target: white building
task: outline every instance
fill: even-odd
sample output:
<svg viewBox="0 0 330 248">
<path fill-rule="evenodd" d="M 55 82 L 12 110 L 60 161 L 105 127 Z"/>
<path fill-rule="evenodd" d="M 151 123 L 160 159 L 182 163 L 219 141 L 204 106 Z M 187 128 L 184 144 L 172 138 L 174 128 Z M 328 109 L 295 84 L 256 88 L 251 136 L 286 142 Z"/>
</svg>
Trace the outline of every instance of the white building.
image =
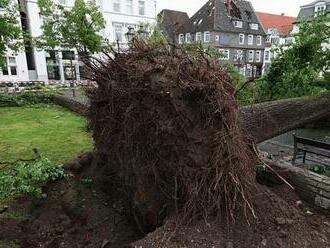
<svg viewBox="0 0 330 248">
<path fill-rule="evenodd" d="M 9 52 L 7 58 L 8 64 L 7 69 L 3 68 L 0 75 L 0 81 L 48 81 L 57 80 L 61 81 L 70 80 L 80 80 L 80 65 L 78 61 L 78 57 L 76 52 L 72 50 L 63 50 L 59 49 L 52 51 L 45 51 L 32 47 L 27 44 L 27 48 L 25 52 L 13 53 Z M 106 22 L 106 26 L 101 35 L 111 43 L 127 43 L 125 35 L 128 31 L 128 27 L 132 27 L 136 29 L 142 24 L 154 24 L 156 20 L 156 0 L 97 0 Z M 24 0 L 19 2 L 21 2 L 22 8 L 21 17 L 23 29 L 29 32 L 32 37 L 37 37 L 41 35 L 42 18 L 40 15 L 40 11 L 36 0 Z M 70 8 L 74 5 L 74 0 L 54 0 Z"/>
</svg>

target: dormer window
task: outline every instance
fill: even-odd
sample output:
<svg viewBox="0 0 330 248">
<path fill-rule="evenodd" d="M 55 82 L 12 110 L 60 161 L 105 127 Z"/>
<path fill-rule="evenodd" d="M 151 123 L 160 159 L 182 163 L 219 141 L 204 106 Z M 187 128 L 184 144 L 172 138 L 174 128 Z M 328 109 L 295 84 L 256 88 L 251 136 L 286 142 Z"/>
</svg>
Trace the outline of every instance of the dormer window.
<svg viewBox="0 0 330 248">
<path fill-rule="evenodd" d="M 234 27 L 238 28 L 242 28 L 243 26 L 243 22 L 241 21 L 233 21 L 233 23 Z"/>
<path fill-rule="evenodd" d="M 249 25 L 251 30 L 258 30 L 259 29 L 259 25 L 256 23 L 250 23 Z"/>
<path fill-rule="evenodd" d="M 323 14 L 324 14 L 324 13 L 326 10 L 326 3 L 324 2 L 318 2 L 315 6 L 315 13 L 316 15 Z"/>
</svg>

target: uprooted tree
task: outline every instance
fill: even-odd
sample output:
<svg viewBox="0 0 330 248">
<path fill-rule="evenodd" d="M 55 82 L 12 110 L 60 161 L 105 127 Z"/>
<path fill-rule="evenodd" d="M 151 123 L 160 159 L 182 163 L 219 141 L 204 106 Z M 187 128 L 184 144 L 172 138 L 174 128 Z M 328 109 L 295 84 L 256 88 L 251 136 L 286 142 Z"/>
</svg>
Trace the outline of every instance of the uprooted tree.
<svg viewBox="0 0 330 248">
<path fill-rule="evenodd" d="M 99 156 L 105 164 L 102 178 L 109 179 L 127 200 L 140 228 L 145 231 L 156 226 L 170 213 L 183 214 L 186 221 L 199 217 L 216 214 L 232 218 L 240 207 L 253 212 L 253 207 L 249 196 L 253 183 L 253 154 L 251 145 L 241 130 L 238 107 L 235 97 L 235 89 L 228 75 L 217 64 L 202 55 L 192 55 L 182 50 L 166 49 L 153 50 L 143 43 L 137 43 L 126 53 L 116 54 L 114 59 L 110 56 L 107 62 L 98 62 L 97 68 L 92 68 L 91 75 L 99 85 L 90 95 L 91 103 L 89 122 Z"/>
<path fill-rule="evenodd" d="M 254 215 L 254 204 L 250 197 L 251 192 L 257 191 L 254 176 L 255 157 L 253 135 L 258 142 L 275 134 L 269 130 L 264 135 L 258 134 L 261 129 L 257 121 L 267 121 L 271 125 L 274 120 L 267 115 L 272 106 L 267 104 L 240 110 L 235 97 L 235 88 L 226 72 L 214 61 L 208 58 L 203 52 L 192 54 L 178 48 L 163 48 L 153 49 L 143 42 L 133 42 L 132 47 L 125 53 L 109 55 L 106 60 L 96 59 L 89 64 L 91 77 L 96 81 L 98 86 L 88 92 L 91 102 L 89 116 L 89 126 L 92 131 L 100 164 L 100 181 L 106 190 L 126 199 L 127 206 L 142 231 L 149 231 L 161 224 L 164 219 L 173 214 L 181 216 L 185 223 L 200 217 L 218 216 L 229 222 L 242 214 L 247 218 Z M 294 106 L 298 108 L 307 107 L 308 100 L 303 100 Z M 275 111 L 276 119 L 280 116 L 280 111 Z M 325 97 L 324 103 L 329 102 L 329 97 Z M 280 106 L 285 109 L 285 102 Z M 246 131 L 251 128 L 251 135 Z"/>
</svg>

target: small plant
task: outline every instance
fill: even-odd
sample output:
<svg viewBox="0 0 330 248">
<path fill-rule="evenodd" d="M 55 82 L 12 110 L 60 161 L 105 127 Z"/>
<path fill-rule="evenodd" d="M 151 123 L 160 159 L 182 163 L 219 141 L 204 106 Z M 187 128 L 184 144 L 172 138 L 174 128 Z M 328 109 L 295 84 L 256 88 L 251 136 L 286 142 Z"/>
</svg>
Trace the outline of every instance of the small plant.
<svg viewBox="0 0 330 248">
<path fill-rule="evenodd" d="M 330 168 L 323 166 L 321 166 L 317 165 L 312 167 L 309 169 L 313 172 L 317 173 L 317 174 L 326 176 L 330 177 Z"/>
<path fill-rule="evenodd" d="M 26 194 L 34 196 L 40 198 L 45 196 L 42 192 L 41 188 L 43 184 L 49 181 L 54 181 L 64 177 L 64 169 L 57 165 L 56 165 L 47 159 L 42 159 L 31 162 L 18 162 L 13 166 L 0 170 L 0 200 L 4 200 L 4 199 L 22 194 Z"/>
<path fill-rule="evenodd" d="M 27 93 L 11 94 L 0 94 L 0 107 L 16 107 L 29 105 L 44 104 L 48 104 L 52 103 L 54 93 L 50 92 L 25 92 Z"/>
</svg>

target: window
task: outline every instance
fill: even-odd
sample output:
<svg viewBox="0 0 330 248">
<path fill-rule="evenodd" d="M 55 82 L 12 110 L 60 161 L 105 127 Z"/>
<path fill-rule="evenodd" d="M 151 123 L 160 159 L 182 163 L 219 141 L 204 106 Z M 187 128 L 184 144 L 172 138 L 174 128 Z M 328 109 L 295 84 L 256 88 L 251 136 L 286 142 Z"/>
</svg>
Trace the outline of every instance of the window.
<svg viewBox="0 0 330 248">
<path fill-rule="evenodd" d="M 315 7 L 315 14 L 317 15 L 324 14 L 324 13 L 326 9 L 326 4 L 323 2 L 316 4 Z"/>
<path fill-rule="evenodd" d="M 221 54 L 221 55 L 220 59 L 223 60 L 229 60 L 230 54 L 229 50 L 227 49 L 219 49 L 219 50 Z"/>
<path fill-rule="evenodd" d="M 116 12 L 120 12 L 121 11 L 120 0 L 114 0 L 113 5 L 113 11 Z"/>
<path fill-rule="evenodd" d="M 249 64 L 247 64 L 246 71 L 246 76 L 252 78 L 252 73 L 253 75 L 252 70 L 252 66 Z"/>
<path fill-rule="evenodd" d="M 179 34 L 179 44 L 183 44 L 184 42 L 184 34 Z"/>
<path fill-rule="evenodd" d="M 239 44 L 242 45 L 244 44 L 245 39 L 245 35 L 243 34 L 239 34 Z"/>
<path fill-rule="evenodd" d="M 254 51 L 252 50 L 249 51 L 248 60 L 249 62 L 253 62 L 254 58 Z"/>
<path fill-rule="evenodd" d="M 17 71 L 16 58 L 14 57 L 9 57 L 8 60 L 9 67 L 10 69 L 10 73 L 12 76 L 16 76 L 17 75 Z"/>
<path fill-rule="evenodd" d="M 133 0 L 126 0 L 126 10 L 128 14 L 133 14 L 134 10 L 133 12 Z"/>
<path fill-rule="evenodd" d="M 205 32 L 204 33 L 204 42 L 206 43 L 210 42 L 210 33 L 211 32 L 207 31 Z"/>
<path fill-rule="evenodd" d="M 233 21 L 233 23 L 234 27 L 238 28 L 242 28 L 243 26 L 243 22 L 241 21 Z"/>
<path fill-rule="evenodd" d="M 201 32 L 197 32 L 196 35 L 196 41 L 201 41 L 202 37 L 200 36 L 202 36 Z"/>
<path fill-rule="evenodd" d="M 114 34 L 116 41 L 121 42 L 123 41 L 123 25 L 121 24 L 114 24 Z"/>
<path fill-rule="evenodd" d="M 258 46 L 261 46 L 262 44 L 262 37 L 261 36 L 257 36 L 256 38 L 256 42 Z"/>
<path fill-rule="evenodd" d="M 140 15 L 145 15 L 145 1 L 140 1 L 142 0 L 138 1 L 139 16 Z"/>
<path fill-rule="evenodd" d="M 186 43 L 190 43 L 191 41 L 191 34 L 190 33 L 186 33 L 185 37 L 185 41 Z"/>
<path fill-rule="evenodd" d="M 261 62 L 261 51 L 259 50 L 257 51 L 256 52 L 256 62 Z"/>
<path fill-rule="evenodd" d="M 271 43 L 271 36 L 269 34 L 266 39 L 266 43 Z"/>
<path fill-rule="evenodd" d="M 249 23 L 250 29 L 254 30 L 258 30 L 259 29 L 259 25 L 256 23 L 250 23 L 250 25 Z"/>
<path fill-rule="evenodd" d="M 215 41 L 217 41 L 217 43 L 220 39 L 219 35 L 216 35 L 215 37 Z"/>
<path fill-rule="evenodd" d="M 241 50 L 237 50 L 237 52 L 235 60 L 241 62 L 243 61 L 243 51 Z"/>
<path fill-rule="evenodd" d="M 266 62 L 270 61 L 270 51 L 265 50 L 264 55 L 264 59 Z"/>
<path fill-rule="evenodd" d="M 253 35 L 248 35 L 248 45 L 253 45 Z"/>
<path fill-rule="evenodd" d="M 8 67 L 7 58 L 4 58 L 4 63 L 2 69 L 2 75 L 9 75 Z"/>
</svg>

